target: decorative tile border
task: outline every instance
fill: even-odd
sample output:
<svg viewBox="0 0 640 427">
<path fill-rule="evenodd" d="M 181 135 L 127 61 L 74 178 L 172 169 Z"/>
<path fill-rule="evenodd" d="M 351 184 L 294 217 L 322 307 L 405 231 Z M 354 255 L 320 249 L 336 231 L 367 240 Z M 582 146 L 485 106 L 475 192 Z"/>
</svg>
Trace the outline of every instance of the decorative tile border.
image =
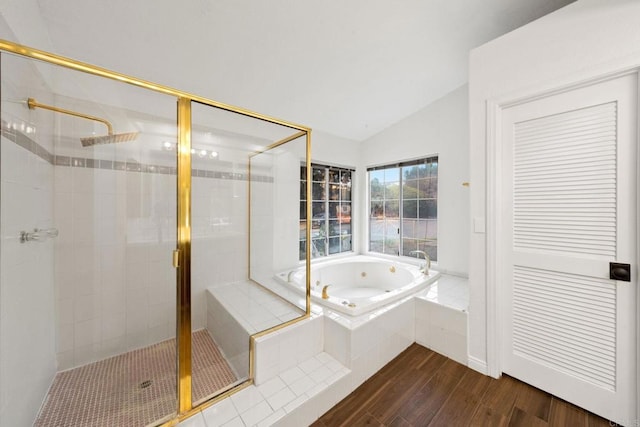
<svg viewBox="0 0 640 427">
<path fill-rule="evenodd" d="M 177 175 L 177 168 L 173 167 L 140 163 L 136 161 L 117 161 L 55 155 L 51 153 L 46 149 L 20 131 L 10 128 L 8 123 L 2 119 L 1 135 L 23 148 L 41 158 L 54 166 L 59 166 L 89 168 L 132 172 L 151 173 L 169 175 Z M 199 169 L 192 169 L 192 177 L 245 181 L 249 179 L 249 173 L 238 173 Z M 251 181 L 272 183 L 274 181 L 273 177 L 262 175 L 251 175 Z"/>
</svg>

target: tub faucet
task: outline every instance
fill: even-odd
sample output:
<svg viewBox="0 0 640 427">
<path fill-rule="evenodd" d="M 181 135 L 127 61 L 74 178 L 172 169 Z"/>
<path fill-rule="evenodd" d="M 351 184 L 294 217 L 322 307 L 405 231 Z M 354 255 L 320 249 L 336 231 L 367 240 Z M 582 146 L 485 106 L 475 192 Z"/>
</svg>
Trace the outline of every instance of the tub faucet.
<svg viewBox="0 0 640 427">
<path fill-rule="evenodd" d="M 431 264 L 431 261 L 429 257 L 425 251 L 418 250 L 414 250 L 409 253 L 411 255 L 421 255 L 425 258 L 425 263 L 420 265 L 420 271 L 426 275 L 428 275 Z"/>
<path fill-rule="evenodd" d="M 324 299 L 328 299 L 329 297 L 327 290 L 330 285 L 325 285 L 322 289 L 322 298 Z"/>
<path fill-rule="evenodd" d="M 290 283 L 291 281 L 291 276 L 295 271 L 296 270 L 292 270 L 288 273 L 287 278 L 287 283 Z"/>
</svg>

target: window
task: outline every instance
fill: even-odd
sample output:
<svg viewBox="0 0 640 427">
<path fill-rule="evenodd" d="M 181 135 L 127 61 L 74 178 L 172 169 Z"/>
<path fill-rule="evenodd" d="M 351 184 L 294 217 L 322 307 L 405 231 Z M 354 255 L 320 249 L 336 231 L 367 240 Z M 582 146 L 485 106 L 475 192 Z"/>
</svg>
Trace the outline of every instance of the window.
<svg viewBox="0 0 640 427">
<path fill-rule="evenodd" d="M 370 203 L 369 232 L 369 251 L 392 255 L 400 255 L 409 256 L 411 251 L 418 250 L 425 251 L 433 261 L 437 260 L 437 214 L 438 156 L 424 159 L 377 167 L 369 168 L 368 172 Z"/>
<path fill-rule="evenodd" d="M 311 254 L 313 258 L 335 254 L 352 250 L 352 201 L 351 191 L 353 170 L 348 169 L 314 164 L 312 168 L 312 207 Z M 306 166 L 302 166 L 300 177 L 300 226 L 299 259 L 303 260 L 306 256 Z"/>
</svg>

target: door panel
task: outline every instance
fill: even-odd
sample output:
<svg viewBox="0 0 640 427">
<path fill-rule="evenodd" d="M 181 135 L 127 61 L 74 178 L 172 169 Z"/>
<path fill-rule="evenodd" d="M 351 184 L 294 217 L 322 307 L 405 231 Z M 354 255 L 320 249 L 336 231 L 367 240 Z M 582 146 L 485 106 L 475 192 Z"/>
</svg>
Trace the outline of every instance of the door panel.
<svg viewBox="0 0 640 427">
<path fill-rule="evenodd" d="M 636 355 L 635 345 L 636 277 L 635 271 L 636 211 L 636 175 L 637 75 L 628 76 L 524 103 L 504 110 L 502 123 L 504 180 L 502 193 L 505 234 L 502 242 L 505 261 L 501 275 L 504 285 L 504 314 L 503 371 L 551 393 L 610 419 L 623 422 L 635 419 Z M 609 279 L 609 262 L 624 262 L 633 264 L 632 282 L 619 282 Z"/>
</svg>

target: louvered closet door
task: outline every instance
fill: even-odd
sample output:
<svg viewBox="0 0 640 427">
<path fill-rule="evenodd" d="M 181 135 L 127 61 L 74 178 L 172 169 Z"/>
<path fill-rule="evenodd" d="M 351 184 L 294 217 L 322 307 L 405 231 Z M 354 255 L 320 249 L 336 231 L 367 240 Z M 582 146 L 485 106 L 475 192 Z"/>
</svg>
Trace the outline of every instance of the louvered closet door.
<svg viewBox="0 0 640 427">
<path fill-rule="evenodd" d="M 605 417 L 626 424 L 636 419 L 636 240 L 636 177 L 637 75 L 631 75 L 504 109 L 502 125 L 503 156 L 501 164 L 505 171 L 501 194 L 504 235 L 499 252 L 505 257 L 501 273 L 504 309 L 503 371 L 526 382 Z M 609 262 L 631 263 L 632 282 L 620 282 L 609 279 Z"/>
</svg>

